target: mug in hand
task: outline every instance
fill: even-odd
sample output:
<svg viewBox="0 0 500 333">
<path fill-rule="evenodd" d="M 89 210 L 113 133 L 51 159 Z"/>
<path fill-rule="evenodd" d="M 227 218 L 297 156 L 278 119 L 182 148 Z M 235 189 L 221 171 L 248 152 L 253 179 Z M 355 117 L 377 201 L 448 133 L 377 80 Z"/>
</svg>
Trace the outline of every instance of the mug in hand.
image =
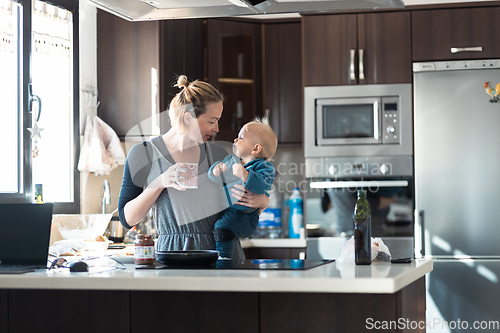
<svg viewBox="0 0 500 333">
<path fill-rule="evenodd" d="M 196 189 L 198 186 L 198 163 L 179 163 L 180 167 L 176 169 L 175 178 L 177 184 L 181 187 L 188 189 Z M 181 180 L 179 176 L 179 172 L 187 173 L 188 175 L 185 179 L 183 176 Z"/>
</svg>

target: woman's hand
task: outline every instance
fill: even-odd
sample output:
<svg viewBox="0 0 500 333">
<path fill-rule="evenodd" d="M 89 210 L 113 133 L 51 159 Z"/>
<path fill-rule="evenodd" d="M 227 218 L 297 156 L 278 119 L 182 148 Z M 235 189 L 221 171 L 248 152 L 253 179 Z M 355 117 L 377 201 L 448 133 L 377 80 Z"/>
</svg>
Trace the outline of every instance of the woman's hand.
<svg viewBox="0 0 500 333">
<path fill-rule="evenodd" d="M 245 189 L 244 185 L 235 185 L 232 191 L 232 196 L 238 200 L 236 204 L 248 207 L 255 208 L 259 209 L 259 216 L 265 208 L 269 205 L 270 199 L 267 195 L 263 194 L 258 195 Z"/>
<path fill-rule="evenodd" d="M 176 182 L 176 173 L 178 173 L 178 178 L 180 179 L 189 177 L 189 173 L 180 172 L 176 170 L 184 167 L 182 163 L 177 163 L 168 168 L 165 172 L 155 179 L 148 187 L 157 188 L 166 188 L 171 187 L 176 189 L 180 191 L 185 191 L 186 189 L 180 186 Z"/>
</svg>

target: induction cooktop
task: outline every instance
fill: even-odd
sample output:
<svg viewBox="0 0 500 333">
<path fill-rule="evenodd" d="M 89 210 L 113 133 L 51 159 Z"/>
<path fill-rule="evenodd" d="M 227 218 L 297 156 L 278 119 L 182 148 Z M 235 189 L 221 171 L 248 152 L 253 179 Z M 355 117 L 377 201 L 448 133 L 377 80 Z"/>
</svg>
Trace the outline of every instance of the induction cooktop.
<svg viewBox="0 0 500 333">
<path fill-rule="evenodd" d="M 164 265 L 158 262 L 153 265 L 136 265 L 135 269 L 236 269 L 259 270 L 305 270 L 323 265 L 335 261 L 333 260 L 319 260 L 297 259 L 246 259 L 240 262 L 236 262 L 231 260 L 219 260 L 214 264 L 206 266 L 180 266 Z"/>
</svg>

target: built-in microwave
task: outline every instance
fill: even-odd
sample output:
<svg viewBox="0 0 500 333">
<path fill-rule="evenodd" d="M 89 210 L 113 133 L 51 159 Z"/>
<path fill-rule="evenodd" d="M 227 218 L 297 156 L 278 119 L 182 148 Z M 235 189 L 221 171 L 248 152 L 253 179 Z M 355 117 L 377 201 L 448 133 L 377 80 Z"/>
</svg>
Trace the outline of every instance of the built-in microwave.
<svg viewBox="0 0 500 333">
<path fill-rule="evenodd" d="M 392 155 L 412 155 L 412 147 L 411 84 L 385 84 L 377 85 L 306 87 L 305 92 L 304 132 L 305 138 L 305 157 L 371 156 Z"/>
</svg>

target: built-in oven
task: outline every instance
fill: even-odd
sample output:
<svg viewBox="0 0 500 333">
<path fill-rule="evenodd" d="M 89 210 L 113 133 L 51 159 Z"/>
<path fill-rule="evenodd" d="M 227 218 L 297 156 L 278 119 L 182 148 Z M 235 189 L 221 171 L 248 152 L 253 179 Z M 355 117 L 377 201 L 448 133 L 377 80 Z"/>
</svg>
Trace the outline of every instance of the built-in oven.
<svg viewBox="0 0 500 333">
<path fill-rule="evenodd" d="M 305 87 L 305 110 L 304 115 L 305 133 L 305 157 L 364 156 L 405 155 L 411 155 L 412 147 L 411 84 L 388 84 L 382 85 Z"/>
<path fill-rule="evenodd" d="M 359 157 L 336 157 L 310 158 L 306 160 L 305 170 L 308 187 L 306 197 L 306 214 L 308 241 L 308 258 L 314 259 L 323 258 L 331 259 L 338 255 L 343 242 L 354 234 L 353 214 L 357 196 L 357 190 L 366 189 L 371 212 L 372 237 L 381 237 L 398 255 L 413 256 L 414 216 L 414 195 L 413 164 L 411 156 L 361 156 Z M 320 255 L 321 249 L 327 253 Z"/>
</svg>

